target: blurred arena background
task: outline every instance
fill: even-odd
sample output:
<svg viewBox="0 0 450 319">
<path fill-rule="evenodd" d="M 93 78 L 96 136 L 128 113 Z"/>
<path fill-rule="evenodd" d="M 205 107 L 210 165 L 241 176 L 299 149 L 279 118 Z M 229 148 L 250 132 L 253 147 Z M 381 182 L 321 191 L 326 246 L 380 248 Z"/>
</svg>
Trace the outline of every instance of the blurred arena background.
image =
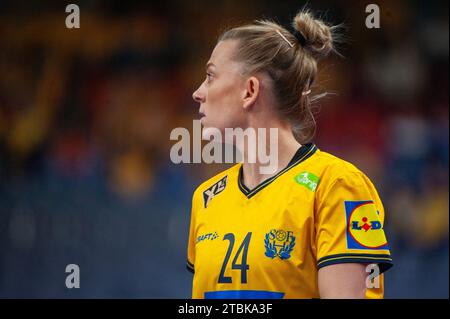
<svg viewBox="0 0 450 319">
<path fill-rule="evenodd" d="M 145 1 L 73 1 L 81 10 L 81 29 L 65 28 L 65 1 L 0 1 L 0 298 L 189 298 L 192 278 L 185 265 L 191 195 L 200 182 L 225 167 L 218 165 L 194 164 L 171 164 L 169 132 L 176 127 L 190 127 L 199 110 L 190 95 L 204 77 L 204 66 L 219 34 L 226 27 L 266 16 L 287 24 L 304 1 L 221 0 L 167 1 L 160 3 Z M 449 141 L 448 98 L 448 1 L 325 1 L 310 2 L 310 9 L 321 11 L 330 22 L 346 24 L 348 42 L 339 49 L 346 58 L 334 57 L 322 64 L 320 85 L 335 94 L 323 101 L 315 141 L 319 147 L 354 163 L 370 177 L 380 192 L 387 213 L 386 228 L 395 266 L 386 275 L 386 298 L 448 298 Z M 365 6 L 371 3 L 379 4 L 381 12 L 381 29 L 367 29 Z M 79 264 L 81 272 L 81 289 L 67 289 L 65 267 L 72 263 Z"/>
</svg>

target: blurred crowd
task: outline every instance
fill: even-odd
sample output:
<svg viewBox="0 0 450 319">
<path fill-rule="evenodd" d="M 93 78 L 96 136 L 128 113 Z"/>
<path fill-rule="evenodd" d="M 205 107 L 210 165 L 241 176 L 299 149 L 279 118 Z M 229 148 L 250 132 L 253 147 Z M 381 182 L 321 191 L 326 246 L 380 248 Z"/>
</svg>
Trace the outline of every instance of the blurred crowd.
<svg viewBox="0 0 450 319">
<path fill-rule="evenodd" d="M 0 297 L 58 297 L 189 298 L 192 276 L 184 269 L 192 192 L 200 182 L 228 166 L 199 164 L 172 165 L 169 157 L 171 129 L 178 127 L 191 128 L 199 109 L 190 95 L 204 77 L 204 66 L 220 32 L 227 27 L 265 17 L 287 24 L 303 3 L 247 0 L 193 1 L 176 0 L 165 3 L 109 1 L 80 1 L 81 29 L 66 29 L 65 4 L 58 2 L 0 2 Z M 386 275 L 386 298 L 448 298 L 449 138 L 448 101 L 448 3 L 444 1 L 377 1 L 381 11 L 381 29 L 365 28 L 365 2 L 357 2 L 350 7 L 345 1 L 322 1 L 310 5 L 333 23 L 345 23 L 345 42 L 337 48 L 344 57 L 334 56 L 320 64 L 320 75 L 315 90 L 331 92 L 321 103 L 315 142 L 319 148 L 352 162 L 369 176 L 377 188 L 384 203 L 387 217 L 385 226 L 395 265 Z M 79 264 L 81 272 L 81 289 L 65 288 L 65 266 L 71 263 Z"/>
</svg>

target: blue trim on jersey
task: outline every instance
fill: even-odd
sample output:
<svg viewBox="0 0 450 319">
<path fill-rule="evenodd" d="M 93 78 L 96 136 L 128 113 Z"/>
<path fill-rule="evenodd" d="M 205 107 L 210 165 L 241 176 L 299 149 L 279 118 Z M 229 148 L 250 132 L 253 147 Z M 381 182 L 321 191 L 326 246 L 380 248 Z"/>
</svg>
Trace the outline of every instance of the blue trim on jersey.
<svg viewBox="0 0 450 319">
<path fill-rule="evenodd" d="M 195 272 L 194 265 L 187 260 L 186 267 L 190 272 L 194 274 Z"/>
<path fill-rule="evenodd" d="M 258 290 L 229 290 L 227 291 L 219 291 L 205 292 L 204 295 L 205 299 L 282 299 L 286 293 L 282 292 L 262 291 Z"/>
<path fill-rule="evenodd" d="M 318 269 L 327 266 L 335 264 L 348 263 L 357 263 L 374 264 L 378 264 L 380 268 L 380 274 L 390 269 L 393 265 L 392 259 L 390 255 L 382 254 L 366 254 L 346 253 L 341 254 L 336 254 L 327 256 L 319 259 L 317 263 Z"/>
</svg>

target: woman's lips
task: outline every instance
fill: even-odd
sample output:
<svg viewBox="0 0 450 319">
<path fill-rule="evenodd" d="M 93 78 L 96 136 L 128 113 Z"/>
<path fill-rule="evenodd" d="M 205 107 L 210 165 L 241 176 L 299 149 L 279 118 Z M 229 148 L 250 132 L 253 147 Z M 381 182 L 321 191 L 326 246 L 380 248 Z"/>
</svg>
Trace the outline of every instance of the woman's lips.
<svg viewBox="0 0 450 319">
<path fill-rule="evenodd" d="M 205 116 L 205 114 L 200 112 L 199 115 L 200 115 L 200 119 L 201 123 L 203 123 Z"/>
</svg>

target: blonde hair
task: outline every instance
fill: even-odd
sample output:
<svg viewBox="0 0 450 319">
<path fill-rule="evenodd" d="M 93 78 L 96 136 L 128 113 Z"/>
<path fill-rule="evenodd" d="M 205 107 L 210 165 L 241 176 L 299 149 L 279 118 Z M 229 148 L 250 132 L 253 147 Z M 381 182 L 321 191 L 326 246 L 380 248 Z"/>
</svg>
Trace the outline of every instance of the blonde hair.
<svg viewBox="0 0 450 319">
<path fill-rule="evenodd" d="M 317 75 L 317 61 L 325 57 L 334 50 L 333 41 L 335 27 L 328 26 L 325 22 L 315 18 L 308 10 L 302 9 L 295 17 L 292 22 L 293 34 L 280 25 L 272 21 L 264 20 L 258 20 L 251 24 L 238 27 L 226 31 L 219 37 L 218 41 L 231 40 L 239 40 L 238 47 L 234 55 L 234 59 L 243 63 L 244 67 L 243 73 L 248 75 L 253 73 L 264 72 L 269 75 L 272 81 L 273 93 L 277 103 L 276 107 L 279 114 L 289 120 L 292 124 L 294 135 L 301 144 L 310 141 L 315 134 L 316 124 L 312 109 L 313 103 L 326 94 L 321 94 L 313 96 L 308 95 Z"/>
</svg>

